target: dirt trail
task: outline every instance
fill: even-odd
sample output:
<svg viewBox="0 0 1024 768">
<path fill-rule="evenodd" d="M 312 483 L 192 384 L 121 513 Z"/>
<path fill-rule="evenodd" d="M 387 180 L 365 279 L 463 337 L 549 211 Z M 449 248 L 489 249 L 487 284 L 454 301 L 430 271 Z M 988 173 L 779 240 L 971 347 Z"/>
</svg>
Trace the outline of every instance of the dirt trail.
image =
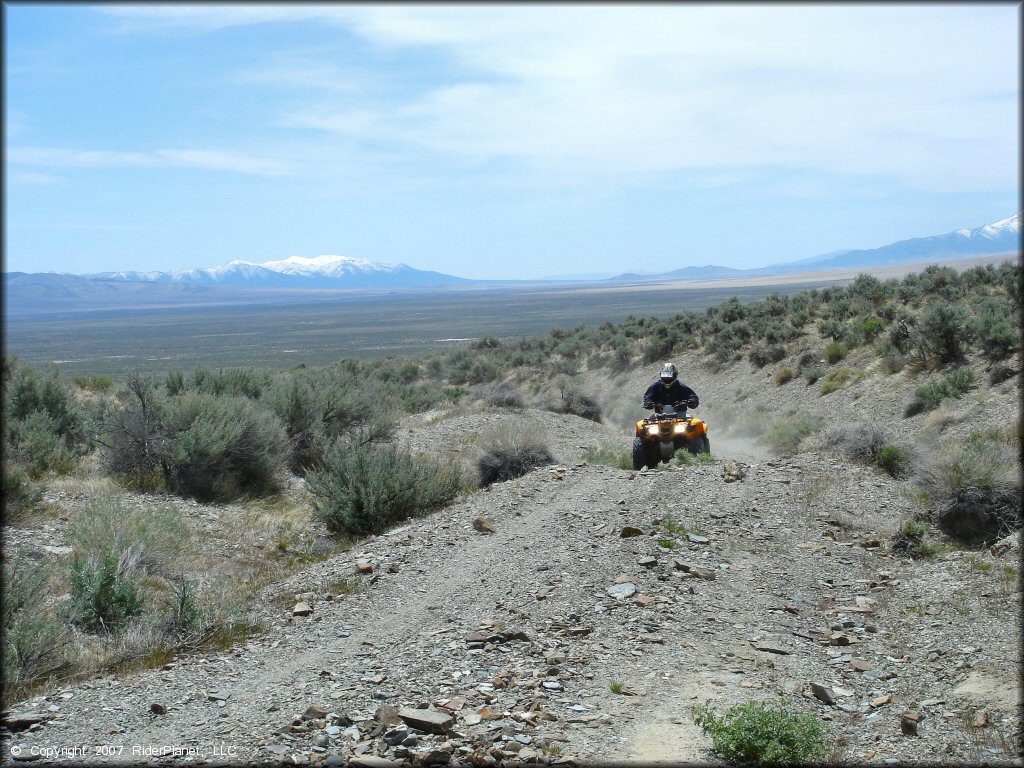
<svg viewBox="0 0 1024 768">
<path fill-rule="evenodd" d="M 997 700 L 985 704 L 992 726 L 982 739 L 961 724 L 969 703 L 958 705 L 957 685 L 981 679 L 1019 680 L 1017 645 L 1020 594 L 988 583 L 959 581 L 956 557 L 921 566 L 860 544 L 878 536 L 882 523 L 909 510 L 896 481 L 865 467 L 838 467 L 833 459 L 809 454 L 790 460 L 751 462 L 743 482 L 723 483 L 721 462 L 666 471 L 636 473 L 593 465 L 554 466 L 474 494 L 452 508 L 370 540 L 267 591 L 264 611 L 273 626 L 264 636 L 226 652 L 178 659 L 171 667 L 69 686 L 15 708 L 49 713 L 46 726 L 14 736 L 19 749 L 52 745 L 120 748 L 109 760 L 138 763 L 133 747 L 166 745 L 202 751 L 230 747 L 229 762 L 326 759 L 329 755 L 380 754 L 390 758 L 459 761 L 478 749 L 503 759 L 552 760 L 569 755 L 589 761 L 712 761 L 708 740 L 693 723 L 688 708 L 710 698 L 721 708 L 751 698 L 783 698 L 800 710 L 818 713 L 846 740 L 849 759 L 1009 760 L 995 736 L 1019 727 L 1016 711 Z M 458 720 L 449 736 L 416 735 L 396 748 L 375 731 L 372 719 L 381 706 L 447 706 Z M 924 740 L 900 736 L 898 712 L 914 705 L 925 709 Z M 834 687 L 841 708 L 820 703 L 806 691 L 810 681 Z M 309 618 L 292 618 L 290 608 L 303 592 L 314 610 Z M 493 518 L 496 534 L 475 531 L 472 520 L 483 513 Z M 619 581 L 634 585 L 635 593 L 621 600 L 608 593 Z M 361 587 L 350 596 L 331 585 L 358 577 Z M 372 563 L 373 575 L 355 577 L 356 561 Z M 330 715 L 300 719 L 308 707 L 322 707 Z M 639 527 L 643 535 L 622 538 L 623 526 Z M 961 603 L 946 580 L 967 591 Z M 832 644 L 837 633 L 851 645 Z M 888 694 L 892 704 L 871 705 Z M 869 671 L 851 668 L 854 658 Z"/>
</svg>

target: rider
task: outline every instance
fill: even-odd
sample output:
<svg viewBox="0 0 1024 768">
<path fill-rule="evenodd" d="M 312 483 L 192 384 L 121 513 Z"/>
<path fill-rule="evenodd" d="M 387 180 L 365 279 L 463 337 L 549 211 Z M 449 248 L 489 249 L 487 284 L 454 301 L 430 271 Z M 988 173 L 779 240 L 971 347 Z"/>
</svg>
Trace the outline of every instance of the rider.
<svg viewBox="0 0 1024 768">
<path fill-rule="evenodd" d="M 662 406 L 667 405 L 688 407 L 695 408 L 699 405 L 699 399 L 696 393 L 688 386 L 678 381 L 676 367 L 671 363 L 666 363 L 662 368 L 659 375 L 659 380 L 648 387 L 643 396 L 643 406 L 647 409 L 653 409 L 657 412 L 661 412 Z"/>
</svg>

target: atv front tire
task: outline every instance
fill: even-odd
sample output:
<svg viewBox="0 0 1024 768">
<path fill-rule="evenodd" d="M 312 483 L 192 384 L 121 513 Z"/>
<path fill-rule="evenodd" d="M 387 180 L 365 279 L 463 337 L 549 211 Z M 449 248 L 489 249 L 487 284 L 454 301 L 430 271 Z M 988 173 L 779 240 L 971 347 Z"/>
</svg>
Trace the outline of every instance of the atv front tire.
<svg viewBox="0 0 1024 768">
<path fill-rule="evenodd" d="M 642 440 L 640 437 L 636 437 L 633 442 L 632 447 L 632 462 L 634 470 L 639 471 L 647 465 L 646 449 Z"/>
<path fill-rule="evenodd" d="M 686 446 L 688 452 L 693 455 L 702 454 L 710 454 L 710 445 L 708 437 L 705 435 L 701 435 L 689 440 Z"/>
</svg>

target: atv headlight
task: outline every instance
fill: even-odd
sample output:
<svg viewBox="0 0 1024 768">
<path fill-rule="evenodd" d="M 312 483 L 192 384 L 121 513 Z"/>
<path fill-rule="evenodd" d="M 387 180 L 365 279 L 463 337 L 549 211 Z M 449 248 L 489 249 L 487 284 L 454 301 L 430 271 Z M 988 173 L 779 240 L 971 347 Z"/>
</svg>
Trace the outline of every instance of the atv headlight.
<svg viewBox="0 0 1024 768">
<path fill-rule="evenodd" d="M 683 423 L 675 424 L 674 431 L 675 434 L 684 434 L 687 428 L 687 424 Z"/>
<path fill-rule="evenodd" d="M 646 427 L 647 433 L 653 435 L 658 434 L 659 428 L 657 424 L 651 424 Z"/>
</svg>

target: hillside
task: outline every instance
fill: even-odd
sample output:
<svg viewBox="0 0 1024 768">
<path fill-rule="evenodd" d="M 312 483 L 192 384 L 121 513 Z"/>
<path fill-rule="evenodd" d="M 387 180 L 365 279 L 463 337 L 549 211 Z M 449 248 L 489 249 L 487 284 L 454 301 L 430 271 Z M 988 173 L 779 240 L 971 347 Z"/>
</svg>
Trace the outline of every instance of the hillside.
<svg viewBox="0 0 1024 768">
<path fill-rule="evenodd" d="M 70 532 L 92 507 L 118 497 L 128 510 L 182 516 L 192 548 L 175 556 L 181 583 L 200 577 L 211 591 L 249 584 L 243 627 L 171 651 L 144 645 L 140 626 L 104 650 L 97 639 L 89 652 L 128 660 L 118 671 L 98 664 L 83 679 L 44 685 L 10 706 L 11 754 L 57 745 L 115 746 L 107 762 L 138 762 L 133 745 L 193 749 L 174 764 L 215 757 L 243 764 L 281 760 L 293 764 L 449 764 L 721 761 L 690 709 L 709 699 L 718 710 L 750 700 L 774 702 L 813 716 L 830 729 L 830 759 L 860 763 L 909 762 L 1013 764 L 1020 756 L 1020 533 L 969 545 L 946 536 L 935 523 L 942 500 L 927 482 L 928 470 L 953 465 L 981 434 L 991 446 L 1019 446 L 1020 342 L 992 358 L 978 345 L 991 336 L 979 331 L 955 364 L 878 354 L 877 343 L 835 342 L 837 307 L 879 288 L 864 281 L 825 300 L 832 309 L 793 340 L 769 342 L 771 327 L 722 356 L 714 352 L 726 329 L 714 320 L 756 325 L 782 301 L 723 305 L 707 315 L 710 329 L 685 331 L 686 317 L 666 324 L 684 334 L 658 350 L 659 322 L 565 332 L 509 350 L 492 338 L 443 358 L 395 361 L 372 368 L 371 380 L 408 405 L 395 430 L 396 443 L 432 460 L 453 459 L 470 473 L 504 434 L 545 445 L 552 460 L 520 477 L 467 490 L 441 509 L 368 535 L 334 538 L 313 514 L 314 483 L 295 476 L 274 496 L 217 501 L 125 490 L 103 474 L 95 454 L 86 455 L 75 471 L 44 481 L 42 502 L 5 525 L 5 552 L 24 544 L 56 572 L 80 542 Z M 713 458 L 638 472 L 610 465 L 629 448 L 640 395 L 668 353 L 703 400 L 696 412 L 709 421 Z M 209 373 L 165 385 L 169 396 L 198 407 L 200 388 L 228 382 Z M 906 449 L 895 472 L 857 454 L 874 433 L 885 447 Z M 965 388 L 916 413 L 912 405 L 955 373 Z M 592 332 L 609 334 L 572 367 L 572 344 Z M 236 387 L 255 386 L 270 408 L 277 389 L 238 374 Z M 451 391 L 427 402 L 429 376 L 442 374 Z M 615 364 L 616 338 L 630 338 L 635 355 Z M 926 328 L 927 302 L 916 308 L 907 297 L 915 328 Z M 863 330 L 865 317 L 854 311 L 841 321 Z M 57 588 L 34 608 L 66 600 Z M 539 349 L 554 371 L 530 359 Z M 48 755 L 58 762 L 79 762 L 81 757 Z"/>
</svg>

